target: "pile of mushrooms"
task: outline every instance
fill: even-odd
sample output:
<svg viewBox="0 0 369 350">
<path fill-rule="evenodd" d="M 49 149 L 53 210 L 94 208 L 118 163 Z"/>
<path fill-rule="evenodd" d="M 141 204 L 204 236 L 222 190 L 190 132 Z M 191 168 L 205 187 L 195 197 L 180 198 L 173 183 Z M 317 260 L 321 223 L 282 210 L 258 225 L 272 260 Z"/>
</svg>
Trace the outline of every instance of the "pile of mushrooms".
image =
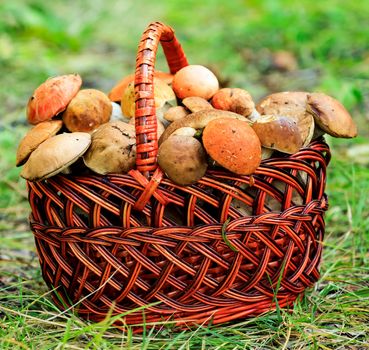
<svg viewBox="0 0 369 350">
<path fill-rule="evenodd" d="M 173 75 L 157 71 L 154 76 L 154 101 L 156 110 L 158 139 L 158 165 L 175 184 L 186 186 L 196 183 L 204 176 L 208 168 L 223 168 L 238 175 L 249 175 L 255 172 L 262 160 L 273 156 L 274 152 L 293 154 L 325 133 L 334 137 L 353 138 L 358 133 L 355 124 L 347 111 L 339 101 L 323 93 L 293 92 L 283 92 L 271 94 L 255 104 L 249 92 L 239 88 L 220 88 L 217 77 L 206 67 L 199 65 L 188 65 Z M 107 94 L 95 89 L 82 89 L 82 78 L 77 73 L 48 79 L 35 90 L 28 102 L 27 115 L 29 123 L 35 125 L 20 142 L 16 157 L 16 166 L 24 165 L 20 175 L 30 181 L 39 181 L 59 173 L 124 174 L 135 167 L 136 145 L 134 120 L 135 108 L 134 75 L 126 76 Z"/>
</svg>

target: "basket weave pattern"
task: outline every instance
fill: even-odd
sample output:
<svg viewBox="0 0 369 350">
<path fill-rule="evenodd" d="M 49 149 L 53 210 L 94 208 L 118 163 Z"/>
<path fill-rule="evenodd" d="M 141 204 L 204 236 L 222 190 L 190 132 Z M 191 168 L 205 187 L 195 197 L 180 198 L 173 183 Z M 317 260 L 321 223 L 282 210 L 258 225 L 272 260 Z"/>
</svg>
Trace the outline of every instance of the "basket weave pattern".
<svg viewBox="0 0 369 350">
<path fill-rule="evenodd" d="M 204 322 L 211 319 L 214 324 L 251 315 L 256 315 L 274 308 L 276 302 L 283 307 L 291 304 L 308 287 L 318 280 L 324 230 L 323 215 L 328 206 L 325 194 L 326 168 L 330 159 L 329 149 L 322 139 L 288 157 L 276 157 L 263 161 L 253 176 L 239 176 L 224 170 L 209 170 L 203 178 L 194 185 L 185 187 L 174 184 L 157 167 L 156 121 L 152 85 L 156 49 L 160 39 L 172 73 L 188 63 L 171 29 L 160 23 L 153 23 L 147 29 L 140 44 L 136 69 L 136 98 L 137 169 L 125 175 L 60 175 L 35 183 L 28 182 L 29 200 L 32 211 L 30 219 L 44 279 L 50 288 L 55 288 L 54 300 L 61 309 L 77 303 L 76 311 L 82 316 L 96 321 L 103 319 L 112 309 L 113 314 L 128 313 L 125 319 L 128 324 L 141 324 L 145 320 L 151 322 L 174 318 L 177 322 Z M 144 316 L 142 311 L 129 312 L 145 305 Z"/>
</svg>

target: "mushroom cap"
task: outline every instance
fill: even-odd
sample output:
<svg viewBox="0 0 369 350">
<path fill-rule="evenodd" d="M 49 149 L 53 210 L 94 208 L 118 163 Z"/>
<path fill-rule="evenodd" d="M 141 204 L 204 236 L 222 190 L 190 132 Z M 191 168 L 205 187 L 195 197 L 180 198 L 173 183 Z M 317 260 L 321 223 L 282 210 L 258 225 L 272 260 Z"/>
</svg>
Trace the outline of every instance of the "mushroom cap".
<svg viewBox="0 0 369 350">
<path fill-rule="evenodd" d="M 170 136 L 171 137 L 175 135 L 189 136 L 194 137 L 197 131 L 197 130 L 191 127 L 183 127 L 174 131 Z"/>
<path fill-rule="evenodd" d="M 203 110 L 188 115 L 171 123 L 166 129 L 159 141 L 159 145 L 163 142 L 176 130 L 183 127 L 191 127 L 195 129 L 201 129 L 205 127 L 211 120 L 222 118 L 226 118 L 239 119 L 244 121 L 248 121 L 246 118 L 238 114 L 232 112 L 219 110 L 215 109 L 209 110 Z"/>
<path fill-rule="evenodd" d="M 207 164 L 206 153 L 203 147 L 199 141 L 193 137 L 181 135 L 173 135 L 164 142 L 162 144 L 159 148 L 158 155 L 158 164 L 171 180 L 177 184 L 185 186 L 195 183 L 205 175 L 207 168 Z"/>
<path fill-rule="evenodd" d="M 247 117 L 252 113 L 255 107 L 254 101 L 248 91 L 238 88 L 224 88 L 215 93 L 212 99 L 212 105 L 217 109 L 225 110 L 234 112 Z"/>
<path fill-rule="evenodd" d="M 120 102 L 122 98 L 124 91 L 128 85 L 130 83 L 134 81 L 135 75 L 136 74 L 130 74 L 130 75 L 123 77 L 112 89 L 108 94 L 109 99 L 114 102 Z M 172 83 L 173 79 L 174 76 L 172 74 L 159 71 L 155 71 L 153 76 L 159 78 L 169 85 L 170 84 Z"/>
<path fill-rule="evenodd" d="M 164 119 L 170 122 L 180 119 L 191 113 L 184 107 L 182 106 L 176 106 L 169 108 L 164 114 Z"/>
<path fill-rule="evenodd" d="M 79 91 L 82 84 L 82 78 L 77 74 L 72 74 L 68 75 L 64 75 L 51 78 L 48 79 L 37 88 L 33 93 L 28 102 L 26 112 L 29 123 L 36 124 L 51 119 L 52 117 L 65 110 L 69 103 Z"/>
<path fill-rule="evenodd" d="M 195 96 L 191 96 L 193 97 L 187 97 L 182 100 L 182 104 L 189 110 L 193 113 L 198 111 L 205 110 L 213 109 L 213 106 L 205 99 L 201 97 Z"/>
<path fill-rule="evenodd" d="M 91 137 L 89 133 L 75 132 L 73 133 L 63 133 L 49 138 L 39 145 L 35 151 L 31 153 L 20 174 L 24 178 L 30 181 L 37 181 L 45 179 L 55 175 L 75 162 L 78 158 L 84 154 L 90 145 L 91 141 Z"/>
<path fill-rule="evenodd" d="M 293 118 L 283 116 L 263 115 L 251 126 L 258 136 L 263 147 L 269 148 L 290 154 L 297 152 L 302 147 L 304 143 L 296 120 Z"/>
<path fill-rule="evenodd" d="M 26 162 L 32 152 L 43 142 L 47 139 L 57 134 L 58 131 L 62 128 L 63 122 L 60 120 L 48 120 L 40 123 L 33 127 L 23 138 L 20 142 L 17 150 L 16 157 L 16 166 L 20 166 Z"/>
<path fill-rule="evenodd" d="M 102 124 L 107 123 L 110 119 L 112 111 L 112 106 L 111 102 L 103 92 L 95 89 L 85 89 L 79 91 L 69 104 L 66 110 L 63 114 L 63 120 L 67 129 L 73 132 L 77 131 L 86 132 L 90 132 L 96 129 Z"/>
<path fill-rule="evenodd" d="M 91 145 L 90 147 L 83 157 L 84 162 L 86 166 L 95 172 L 103 175 L 109 173 L 126 173 L 135 166 L 136 152 L 136 145 L 135 128 L 133 125 L 118 121 L 102 124 L 92 135 Z"/>
<path fill-rule="evenodd" d="M 323 93 L 312 93 L 307 96 L 307 109 L 313 116 L 317 125 L 324 131 L 330 135 L 335 137 L 350 138 L 357 136 L 357 128 L 349 113 L 341 103 L 332 97 Z"/>
<path fill-rule="evenodd" d="M 257 104 L 256 109 L 261 115 L 268 115 L 281 116 L 293 118 L 296 120 L 303 140 L 303 147 L 310 143 L 314 132 L 314 120 L 306 110 L 308 92 L 286 92 L 274 93 L 264 98 Z"/>
<path fill-rule="evenodd" d="M 175 106 L 177 104 L 176 99 L 174 92 L 170 86 L 162 80 L 158 78 L 154 78 L 154 85 L 153 87 L 154 91 L 154 95 L 155 107 L 157 109 L 163 108 L 167 103 L 171 106 Z M 122 111 L 125 116 L 130 118 L 135 116 L 135 90 L 134 83 L 132 80 L 127 86 L 123 93 L 122 97 L 121 104 Z"/>
<path fill-rule="evenodd" d="M 224 119 L 211 120 L 203 131 L 203 143 L 206 150 L 210 157 L 225 168 L 237 174 L 244 175 L 252 174 L 257 168 L 261 161 L 261 146 L 260 141 L 255 132 L 247 122 L 235 119 Z"/>
<path fill-rule="evenodd" d="M 203 66 L 199 65 L 188 65 L 179 70 L 174 76 L 173 83 L 172 82 L 173 89 L 178 97 L 181 99 L 188 97 L 195 96 L 201 97 L 207 100 L 211 98 L 216 92 L 219 88 L 219 83 L 217 78 L 214 73 L 207 68 Z"/>
</svg>

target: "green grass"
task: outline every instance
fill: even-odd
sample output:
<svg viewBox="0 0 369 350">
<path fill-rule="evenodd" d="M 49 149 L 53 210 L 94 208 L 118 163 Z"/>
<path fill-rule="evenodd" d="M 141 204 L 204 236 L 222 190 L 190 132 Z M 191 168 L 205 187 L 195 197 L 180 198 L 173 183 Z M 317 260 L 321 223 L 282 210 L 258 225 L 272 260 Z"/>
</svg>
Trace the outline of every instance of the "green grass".
<svg viewBox="0 0 369 350">
<path fill-rule="evenodd" d="M 366 29 L 369 3 L 332 0 L 319 3 L 310 1 L 214 1 L 165 1 L 161 2 L 97 0 L 60 1 L 25 0 L 0 3 L 0 73 L 2 82 L 0 86 L 0 252 L 0 349 L 284 349 L 369 349 L 369 126 L 369 33 Z M 33 89 L 50 75 L 77 72 L 81 74 L 85 85 L 108 91 L 123 75 L 133 71 L 137 44 L 146 24 L 153 20 L 162 20 L 174 27 L 191 63 L 208 64 L 228 85 L 247 88 L 256 100 L 269 92 L 295 89 L 326 92 L 342 101 L 350 111 L 360 128 L 359 137 L 354 140 L 338 140 L 329 138 L 333 159 L 329 167 L 327 189 L 331 205 L 326 216 L 326 230 L 321 279 L 294 307 L 293 314 L 284 310 L 222 326 L 200 326 L 182 331 L 174 330 L 170 324 L 164 324 L 159 330 L 149 328 L 144 335 L 135 335 L 128 327 L 125 333 L 112 327 L 114 319 L 108 318 L 103 322 L 95 324 L 81 320 L 70 313 L 61 313 L 53 304 L 42 279 L 32 237 L 27 222 L 29 210 L 24 183 L 14 165 L 16 147 L 26 129 L 24 106 Z M 298 60 L 298 70 L 291 72 L 280 72 L 271 67 L 272 52 L 282 49 L 289 50 Z M 163 55 L 159 52 L 158 67 L 165 69 Z"/>
</svg>

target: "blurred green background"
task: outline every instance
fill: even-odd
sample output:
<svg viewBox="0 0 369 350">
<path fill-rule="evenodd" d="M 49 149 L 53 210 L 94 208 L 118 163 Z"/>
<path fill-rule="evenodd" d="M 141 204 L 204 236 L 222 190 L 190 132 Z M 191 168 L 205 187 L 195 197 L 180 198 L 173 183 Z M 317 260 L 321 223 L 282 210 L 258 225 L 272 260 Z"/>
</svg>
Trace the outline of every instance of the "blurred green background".
<svg viewBox="0 0 369 350">
<path fill-rule="evenodd" d="M 322 91 L 339 99 L 350 112 L 359 127 L 359 136 L 353 140 L 327 139 L 332 149 L 333 159 L 329 167 L 327 190 L 330 200 L 330 209 L 327 214 L 327 227 L 322 280 L 311 298 L 323 313 L 319 321 L 294 318 L 297 345 L 304 349 L 304 329 L 308 328 L 329 348 L 336 348 L 337 343 L 349 345 L 353 336 L 361 344 L 357 332 L 365 331 L 368 319 L 355 309 L 368 311 L 369 277 L 369 183 L 369 35 L 368 29 L 369 1 L 328 0 L 319 2 L 308 0 L 195 1 L 83 0 L 2 0 L 0 4 L 0 254 L 0 305 L 8 305 L 11 311 L 4 312 L 4 327 L 0 327 L 0 336 L 22 342 L 23 329 L 10 331 L 14 313 L 24 309 L 25 298 L 19 305 L 17 282 L 21 283 L 31 297 L 29 302 L 36 307 L 35 298 L 46 290 L 41 279 L 31 233 L 27 225 L 28 207 L 24 180 L 19 179 L 19 169 L 14 167 L 16 147 L 28 128 L 25 116 L 25 106 L 29 97 L 37 86 L 50 76 L 77 72 L 82 76 L 84 87 L 95 87 L 107 93 L 124 75 L 134 72 L 135 56 L 140 36 L 149 22 L 160 20 L 173 27 L 191 63 L 206 65 L 216 72 L 223 85 L 246 88 L 256 101 L 271 92 L 289 90 Z M 331 333 L 337 323 L 348 335 L 337 339 L 316 333 L 319 327 Z M 268 321 L 255 323 L 255 344 L 259 341 L 258 334 L 267 334 L 272 324 Z M 164 57 L 159 49 L 157 68 L 166 70 Z M 43 334 L 43 327 L 39 327 L 23 331 L 36 335 Z M 345 296 L 347 308 L 341 307 L 339 296 Z M 361 298 L 353 294 L 356 289 L 361 291 Z M 309 307 L 302 315 L 310 315 Z M 189 339 L 197 340 L 193 334 Z M 50 340 L 51 347 L 55 340 Z"/>
</svg>

